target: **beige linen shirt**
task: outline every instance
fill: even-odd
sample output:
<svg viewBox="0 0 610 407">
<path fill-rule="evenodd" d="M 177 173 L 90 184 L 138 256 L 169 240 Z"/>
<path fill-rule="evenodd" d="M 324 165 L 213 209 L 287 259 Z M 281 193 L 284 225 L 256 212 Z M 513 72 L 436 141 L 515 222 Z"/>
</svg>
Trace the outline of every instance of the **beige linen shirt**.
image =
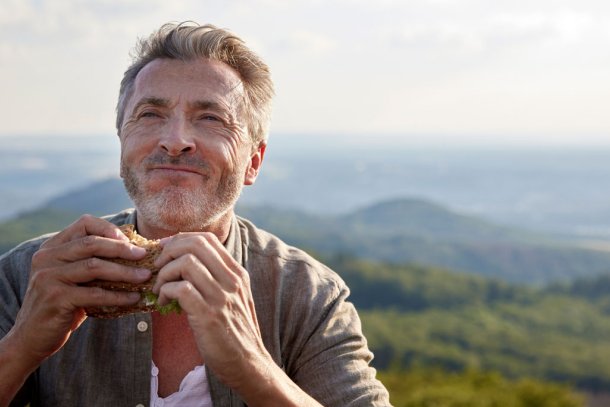
<svg viewBox="0 0 610 407">
<path fill-rule="evenodd" d="M 247 220 L 235 217 L 226 244 L 228 250 L 249 272 L 253 297 L 264 343 L 274 360 L 297 385 L 326 407 L 390 406 L 387 390 L 375 377 L 375 370 L 369 366 L 372 356 L 362 332 L 359 318 L 353 305 L 346 300 L 349 290 L 341 279 L 332 271 L 302 251 L 287 245 L 276 237 L 257 228 Z M 59 352 L 45 360 L 20 391 L 13 405 L 50 406 L 148 406 L 150 402 L 150 379 L 152 352 L 151 314 L 134 314 L 119 319 L 107 320 L 88 318 Z M 12 327 L 26 291 L 32 256 L 49 234 L 22 244 L 0 258 L 0 337 L 4 336 Z M 215 407 L 246 406 L 233 391 L 218 380 L 212 371 L 206 371 Z M 127 210 L 107 219 L 116 224 L 135 223 L 135 211 Z"/>
</svg>

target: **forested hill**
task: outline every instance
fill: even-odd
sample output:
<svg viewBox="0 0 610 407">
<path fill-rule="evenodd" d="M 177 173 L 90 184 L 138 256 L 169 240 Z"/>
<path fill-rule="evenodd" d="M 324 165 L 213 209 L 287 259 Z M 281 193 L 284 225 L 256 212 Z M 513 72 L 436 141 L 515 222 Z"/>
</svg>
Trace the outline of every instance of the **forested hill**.
<svg viewBox="0 0 610 407">
<path fill-rule="evenodd" d="M 292 210 L 268 207 L 238 207 L 238 213 L 252 220 L 260 227 L 271 231 L 290 243 L 324 255 L 339 253 L 385 262 L 422 264 L 475 273 L 514 282 L 540 284 L 558 281 L 567 281 L 580 276 L 595 275 L 610 270 L 610 253 L 583 248 L 530 232 L 499 226 L 474 217 L 455 213 L 437 204 L 422 200 L 405 198 L 384 202 L 341 216 L 326 216 L 308 214 Z M 62 228 L 84 213 L 102 215 L 116 212 L 132 205 L 119 179 L 110 179 L 58 197 L 39 209 L 21 215 L 0 225 L 0 252 L 4 252 L 24 240 L 42 233 Z"/>
<path fill-rule="evenodd" d="M 515 285 L 497 280 L 428 267 L 395 265 L 338 257 L 327 261 L 345 279 L 352 292 L 351 299 L 360 311 L 369 344 L 375 353 L 375 365 L 381 369 L 396 368 L 439 367 L 451 371 L 478 370 L 499 372 L 510 378 L 531 377 L 574 385 L 592 391 L 610 391 L 610 340 L 610 301 L 607 295 L 601 297 L 599 287 L 608 287 L 610 275 L 604 275 L 559 286 L 536 288 Z"/>
</svg>

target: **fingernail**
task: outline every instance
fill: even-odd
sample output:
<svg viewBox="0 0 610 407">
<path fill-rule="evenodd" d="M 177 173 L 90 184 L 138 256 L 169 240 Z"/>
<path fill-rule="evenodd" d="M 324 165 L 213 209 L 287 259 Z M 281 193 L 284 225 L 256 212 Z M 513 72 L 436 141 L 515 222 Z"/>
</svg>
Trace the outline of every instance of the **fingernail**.
<svg viewBox="0 0 610 407">
<path fill-rule="evenodd" d="M 141 294 L 137 292 L 131 292 L 129 293 L 128 294 L 128 298 L 129 300 L 134 302 L 138 301 L 141 297 Z"/>
<path fill-rule="evenodd" d="M 150 270 L 146 269 L 136 269 L 136 275 L 140 278 L 144 279 L 145 278 L 149 278 L 151 274 Z"/>
<path fill-rule="evenodd" d="M 172 239 L 172 236 L 168 236 L 170 237 L 167 237 L 160 239 L 159 244 L 160 242 L 161 247 L 162 247 L 168 242 Z"/>
</svg>

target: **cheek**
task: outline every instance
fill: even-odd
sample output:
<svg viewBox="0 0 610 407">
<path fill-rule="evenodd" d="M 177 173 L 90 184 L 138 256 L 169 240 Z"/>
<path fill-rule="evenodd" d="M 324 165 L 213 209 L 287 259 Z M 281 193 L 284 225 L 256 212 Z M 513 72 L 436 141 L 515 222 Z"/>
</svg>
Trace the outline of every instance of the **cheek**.
<svg viewBox="0 0 610 407">
<path fill-rule="evenodd" d="M 126 164 L 136 164 L 153 151 L 157 143 L 155 142 L 154 137 L 146 137 L 138 132 L 133 132 L 124 136 L 121 141 L 121 161 Z"/>
</svg>

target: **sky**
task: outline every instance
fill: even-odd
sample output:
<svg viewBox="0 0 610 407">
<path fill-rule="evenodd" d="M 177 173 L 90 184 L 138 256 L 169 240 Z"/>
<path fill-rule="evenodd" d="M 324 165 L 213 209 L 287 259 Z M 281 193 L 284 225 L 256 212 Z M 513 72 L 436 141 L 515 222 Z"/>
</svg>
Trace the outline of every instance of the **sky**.
<svg viewBox="0 0 610 407">
<path fill-rule="evenodd" d="M 52 134 L 83 135 L 114 134 L 115 107 L 119 81 L 130 60 L 129 53 L 138 37 L 145 37 L 164 22 L 191 20 L 227 28 L 242 37 L 271 67 L 276 90 L 271 134 L 317 135 L 338 142 L 441 144 L 478 144 L 610 145 L 610 3 L 606 0 L 267 0 L 182 0 L 0 0 L 0 135 L 29 135 Z"/>
</svg>

